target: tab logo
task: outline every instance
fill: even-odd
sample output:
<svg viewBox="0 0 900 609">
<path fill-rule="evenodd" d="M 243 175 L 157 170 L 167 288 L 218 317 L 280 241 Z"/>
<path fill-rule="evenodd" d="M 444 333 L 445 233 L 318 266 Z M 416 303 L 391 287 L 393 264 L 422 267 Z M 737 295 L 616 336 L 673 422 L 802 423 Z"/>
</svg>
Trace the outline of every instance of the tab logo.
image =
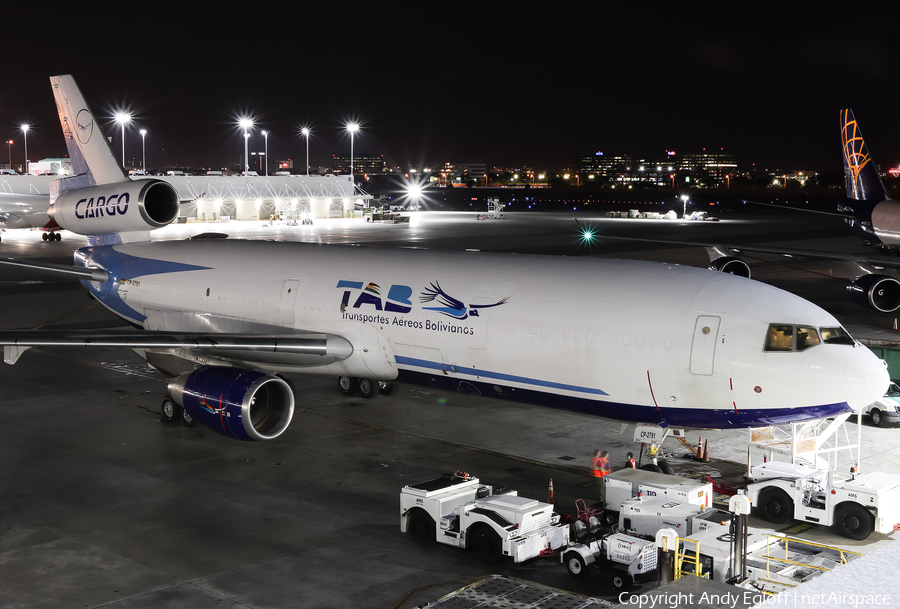
<svg viewBox="0 0 900 609">
<path fill-rule="evenodd" d="M 464 320 L 470 316 L 474 317 L 479 316 L 478 310 L 484 308 L 496 307 L 505 303 L 510 298 L 507 297 L 495 303 L 478 305 L 472 304 L 467 307 L 463 302 L 451 296 L 442 290 L 438 282 L 436 280 L 421 292 L 420 299 L 421 303 L 436 301 L 443 306 L 435 307 L 423 307 L 424 310 L 429 310 L 436 311 L 458 320 Z"/>
<path fill-rule="evenodd" d="M 386 297 L 382 295 L 382 288 L 378 284 L 370 282 L 340 280 L 335 287 L 344 289 L 340 307 L 342 314 L 348 308 L 359 309 L 370 307 L 379 312 L 408 313 L 412 310 L 412 303 L 413 288 L 407 285 L 397 284 L 391 285 L 387 292 Z M 460 321 L 472 317 L 478 317 L 480 309 L 499 306 L 509 301 L 509 296 L 490 304 L 466 304 L 443 290 L 437 281 L 433 281 L 419 295 L 420 304 L 433 303 L 439 306 L 421 306 L 424 311 L 434 311 Z M 356 290 L 358 294 L 354 297 Z"/>
<path fill-rule="evenodd" d="M 411 311 L 412 305 L 410 298 L 412 294 L 412 288 L 404 285 L 392 285 L 388 291 L 386 299 L 381 298 L 381 289 L 378 284 L 370 283 L 364 286 L 363 282 L 339 280 L 336 288 L 345 288 L 339 310 L 344 313 L 349 304 L 353 290 L 362 290 L 351 307 L 359 310 L 362 306 L 370 306 L 379 311 L 399 313 L 407 313 Z"/>
</svg>

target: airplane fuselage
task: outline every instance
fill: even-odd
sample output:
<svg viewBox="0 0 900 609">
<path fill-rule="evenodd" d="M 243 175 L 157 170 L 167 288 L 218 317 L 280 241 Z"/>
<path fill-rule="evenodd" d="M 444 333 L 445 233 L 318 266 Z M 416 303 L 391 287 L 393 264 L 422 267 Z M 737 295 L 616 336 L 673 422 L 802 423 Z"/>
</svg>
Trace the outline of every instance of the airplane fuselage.
<svg viewBox="0 0 900 609">
<path fill-rule="evenodd" d="M 690 267 L 637 261 L 463 252 L 456 253 L 265 242 L 218 240 L 133 244 L 83 248 L 76 253 L 76 264 L 103 268 L 112 275 L 109 283 L 84 283 L 111 311 L 149 330 L 287 335 L 300 332 L 321 332 L 346 337 L 354 346 L 354 357 L 324 366 L 309 366 L 307 361 L 254 361 L 232 357 L 230 364 L 273 371 L 342 374 L 436 385 L 468 393 L 581 410 L 616 419 L 718 428 L 762 425 L 835 415 L 859 404 L 887 386 L 888 373 L 870 350 L 858 345 L 821 342 L 803 350 L 767 350 L 767 336 L 773 325 L 817 330 L 841 328 L 832 315 L 799 297 L 752 280 Z"/>
</svg>

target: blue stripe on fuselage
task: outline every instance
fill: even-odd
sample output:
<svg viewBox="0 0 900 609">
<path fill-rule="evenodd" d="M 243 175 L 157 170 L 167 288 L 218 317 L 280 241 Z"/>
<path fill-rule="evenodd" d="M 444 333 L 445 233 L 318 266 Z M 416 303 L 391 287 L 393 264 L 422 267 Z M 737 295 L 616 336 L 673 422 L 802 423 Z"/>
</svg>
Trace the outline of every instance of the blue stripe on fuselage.
<svg viewBox="0 0 900 609">
<path fill-rule="evenodd" d="M 505 386 L 483 381 L 401 368 L 397 381 L 462 393 L 580 412 L 622 421 L 671 425 L 692 428 L 725 429 L 780 425 L 793 422 L 833 417 L 851 410 L 845 402 L 798 408 L 778 408 L 735 411 L 734 407 L 721 409 L 656 407 L 604 401 L 595 398 L 564 395 L 535 389 Z"/>
<path fill-rule="evenodd" d="M 598 389 L 548 381 L 474 368 L 462 368 L 442 363 L 402 356 L 396 356 L 395 360 L 397 364 L 437 370 L 481 378 L 487 378 L 520 383 L 537 387 L 570 391 L 598 395 L 607 396 L 608 394 Z"/>
<path fill-rule="evenodd" d="M 129 306 L 120 296 L 118 289 L 120 281 L 161 274 L 211 269 L 208 267 L 133 256 L 116 251 L 113 245 L 79 248 L 75 254 L 76 265 L 98 267 L 109 273 L 109 280 L 96 287 L 94 282 L 82 281 L 83 285 L 105 306 L 117 314 L 139 325 L 146 319 L 145 315 Z"/>
</svg>

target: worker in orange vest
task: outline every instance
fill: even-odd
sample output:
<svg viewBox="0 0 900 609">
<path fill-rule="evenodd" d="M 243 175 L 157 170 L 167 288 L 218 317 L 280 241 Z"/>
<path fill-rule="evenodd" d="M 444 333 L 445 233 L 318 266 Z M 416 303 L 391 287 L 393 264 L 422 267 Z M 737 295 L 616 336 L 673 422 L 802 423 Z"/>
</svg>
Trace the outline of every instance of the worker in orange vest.
<svg viewBox="0 0 900 609">
<path fill-rule="evenodd" d="M 605 505 L 605 488 L 603 482 L 603 478 L 611 472 L 608 459 L 609 451 L 600 451 L 598 448 L 594 453 L 591 463 L 591 476 L 596 480 L 598 492 L 598 498 L 601 503 Z"/>
<path fill-rule="evenodd" d="M 636 462 L 633 456 L 633 453 L 629 452 L 627 454 L 627 459 L 625 467 L 626 469 L 629 468 L 636 469 Z"/>
</svg>

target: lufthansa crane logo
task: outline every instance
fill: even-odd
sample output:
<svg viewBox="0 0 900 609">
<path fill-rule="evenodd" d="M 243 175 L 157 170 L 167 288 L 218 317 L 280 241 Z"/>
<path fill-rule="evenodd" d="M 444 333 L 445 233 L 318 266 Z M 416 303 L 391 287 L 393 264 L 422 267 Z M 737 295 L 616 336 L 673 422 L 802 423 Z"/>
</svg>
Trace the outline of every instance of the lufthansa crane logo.
<svg viewBox="0 0 900 609">
<path fill-rule="evenodd" d="M 75 122 L 76 123 L 75 128 L 78 139 L 83 144 L 87 144 L 91 138 L 93 131 L 94 124 L 92 114 L 86 109 L 82 109 L 77 114 Z"/>
</svg>

